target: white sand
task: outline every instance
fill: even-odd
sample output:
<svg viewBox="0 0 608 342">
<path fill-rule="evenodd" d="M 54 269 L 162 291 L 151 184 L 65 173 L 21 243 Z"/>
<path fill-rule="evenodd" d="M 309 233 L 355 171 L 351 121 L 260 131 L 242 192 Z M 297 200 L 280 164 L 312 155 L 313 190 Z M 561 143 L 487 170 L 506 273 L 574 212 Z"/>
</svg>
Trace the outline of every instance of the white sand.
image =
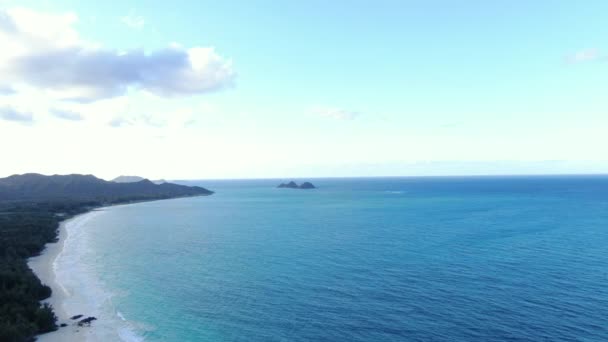
<svg viewBox="0 0 608 342">
<path fill-rule="evenodd" d="M 62 253 L 64 244 L 67 237 L 67 232 L 66 225 L 76 218 L 72 218 L 61 223 L 59 228 L 58 243 L 49 243 L 41 255 L 28 260 L 29 266 L 43 283 L 51 287 L 52 291 L 52 296 L 44 301 L 52 305 L 58 318 L 58 325 L 62 323 L 67 323 L 68 327 L 60 327 L 57 331 L 37 336 L 38 341 L 46 342 L 63 341 L 67 342 L 74 341 L 78 341 L 97 340 L 93 334 L 95 327 L 95 322 L 92 323 L 91 327 L 77 327 L 77 320 L 72 320 L 68 317 L 78 314 L 84 314 L 86 318 L 86 312 L 78 313 L 66 313 L 62 303 L 71 295 L 58 283 L 56 279 L 54 263 L 58 256 Z"/>
<path fill-rule="evenodd" d="M 60 223 L 57 243 L 48 243 L 41 255 L 28 260 L 28 265 L 43 283 L 51 287 L 52 291 L 52 296 L 43 302 L 51 304 L 58 319 L 57 324 L 66 323 L 67 327 L 59 327 L 57 331 L 37 336 L 38 341 L 47 342 L 64 341 L 68 342 L 75 341 L 99 342 L 116 341 L 144 341 L 143 337 L 136 333 L 137 323 L 125 319 L 122 315 L 113 305 L 111 293 L 105 290 L 96 275 L 86 263 L 86 256 L 91 250 L 88 244 L 89 227 L 86 223 L 92 218 L 105 212 L 108 207 L 103 207 L 74 217 Z M 83 315 L 81 319 L 92 316 L 98 318 L 90 326 L 82 327 L 77 326 L 78 320 L 69 319 L 76 315 Z"/>
</svg>

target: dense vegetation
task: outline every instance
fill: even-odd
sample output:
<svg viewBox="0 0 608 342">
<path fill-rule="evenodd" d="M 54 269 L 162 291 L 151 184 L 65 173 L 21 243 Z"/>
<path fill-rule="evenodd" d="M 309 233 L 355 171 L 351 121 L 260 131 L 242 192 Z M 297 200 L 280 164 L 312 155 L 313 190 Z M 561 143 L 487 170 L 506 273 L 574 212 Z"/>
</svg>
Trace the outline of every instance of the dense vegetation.
<svg viewBox="0 0 608 342">
<path fill-rule="evenodd" d="M 47 286 L 42 284 L 26 264 L 26 259 L 41 252 L 45 244 L 55 240 L 59 219 L 54 213 L 59 212 L 74 214 L 85 208 L 77 203 L 49 202 L 11 202 L 5 201 L 0 204 L 0 341 L 26 341 L 36 334 L 56 330 L 56 320 L 51 308 L 47 306 L 40 306 L 39 301 L 49 297 L 52 290 Z"/>
<path fill-rule="evenodd" d="M 0 178 L 0 341 L 31 341 L 35 335 L 57 329 L 55 316 L 50 306 L 40 304 L 41 300 L 48 298 L 51 294 L 51 289 L 40 281 L 27 265 L 27 258 L 37 255 L 43 250 L 45 244 L 56 240 L 59 221 L 98 206 L 142 200 L 148 200 L 211 194 L 207 189 L 170 184 L 155 185 L 147 180 L 135 183 L 115 183 L 103 181 L 92 176 L 73 175 L 67 176 L 45 176 L 33 174 Z"/>
</svg>

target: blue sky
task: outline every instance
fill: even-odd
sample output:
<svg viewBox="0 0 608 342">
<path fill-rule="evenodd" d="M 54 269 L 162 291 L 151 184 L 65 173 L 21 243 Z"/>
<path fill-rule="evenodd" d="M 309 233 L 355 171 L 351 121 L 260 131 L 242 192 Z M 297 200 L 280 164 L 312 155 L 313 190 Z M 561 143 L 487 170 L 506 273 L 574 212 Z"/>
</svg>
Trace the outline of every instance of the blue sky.
<svg viewBox="0 0 608 342">
<path fill-rule="evenodd" d="M 3 71 L 15 80 L 2 87 L 12 90 L 0 97 L 2 145 L 21 139 L 28 141 L 21 151 L 11 152 L 0 168 L 2 174 L 30 171 L 50 173 L 83 172 L 109 177 L 119 174 L 138 174 L 151 177 L 176 178 L 405 175 L 414 174 L 551 173 L 608 172 L 608 159 L 606 155 L 608 119 L 605 96 L 608 59 L 608 25 L 604 24 L 608 3 L 601 1 L 508 1 L 315 1 L 278 3 L 274 1 L 210 2 L 201 1 L 96 3 L 77 1 L 3 1 L 0 5 L 11 17 L 16 6 L 47 15 L 73 15 L 62 30 L 70 29 L 79 39 L 51 49 L 46 45 L 27 46 L 29 55 L 60 51 L 62 56 L 51 66 L 34 65 L 25 77 L 15 68 Z M 91 53 L 101 64 L 108 55 L 124 74 L 130 66 L 155 79 L 117 77 L 96 86 L 90 78 L 62 86 L 87 87 L 87 103 L 70 101 L 53 93 L 56 79 L 40 80 L 47 67 L 75 73 L 66 62 L 74 46 Z M 181 47 L 171 55 L 175 62 L 194 47 L 213 48 L 215 61 L 226 71 L 208 86 L 194 86 L 191 80 L 206 83 L 211 71 L 189 75 L 188 82 L 176 83 L 174 75 L 157 75 L 164 67 L 164 58 L 147 58 L 171 45 Z M 126 65 L 120 54 L 141 50 L 143 55 L 128 61 L 148 66 Z M 71 113 L 74 120 L 51 119 L 55 109 Z M 82 156 L 77 162 L 65 151 L 75 150 Z M 81 135 L 78 146 L 69 137 Z M 6 42 L 18 39 L 6 34 Z M 14 60 L 31 56 L 15 55 Z"/>
</svg>

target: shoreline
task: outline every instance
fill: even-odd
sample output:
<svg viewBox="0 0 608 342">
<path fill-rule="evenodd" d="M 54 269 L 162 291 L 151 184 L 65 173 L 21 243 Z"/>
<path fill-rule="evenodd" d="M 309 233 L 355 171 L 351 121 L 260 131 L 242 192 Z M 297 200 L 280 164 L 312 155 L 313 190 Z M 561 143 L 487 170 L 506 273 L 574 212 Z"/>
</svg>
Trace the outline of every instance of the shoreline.
<svg viewBox="0 0 608 342">
<path fill-rule="evenodd" d="M 59 256 L 63 253 L 65 242 L 68 236 L 67 228 L 66 226 L 78 219 L 93 213 L 99 209 L 95 209 L 74 216 L 60 222 L 58 227 L 57 242 L 53 243 L 47 243 L 44 250 L 37 256 L 28 259 L 27 264 L 42 283 L 48 285 L 52 291 L 50 297 L 41 302 L 51 304 L 57 318 L 58 330 L 36 336 L 37 341 L 57 342 L 66 341 L 83 341 L 87 339 L 87 335 L 94 327 L 81 328 L 76 325 L 76 321 L 71 320 L 69 314 L 65 311 L 64 304 L 69 294 L 63 286 L 57 281 L 57 277 L 55 263 Z M 63 323 L 69 324 L 65 327 L 58 326 Z"/>
<path fill-rule="evenodd" d="M 107 311 L 106 302 L 112 297 L 104 288 L 100 288 L 95 276 L 81 262 L 82 252 L 89 250 L 86 241 L 86 236 L 87 223 L 91 218 L 112 207 L 132 204 L 134 203 L 124 203 L 107 206 L 98 207 L 65 219 L 59 223 L 57 243 L 47 243 L 40 255 L 27 259 L 27 265 L 41 281 L 52 289 L 51 296 L 40 303 L 50 303 L 57 318 L 57 330 L 35 336 L 36 340 L 42 342 L 73 342 L 90 341 L 94 342 L 117 341 L 142 341 L 138 335 L 127 326 L 122 326 L 129 323 L 117 312 Z M 90 325 L 78 326 L 79 321 L 88 317 L 96 317 Z M 76 319 L 70 318 L 78 315 L 83 316 Z M 60 324 L 67 324 L 63 328 Z"/>
<path fill-rule="evenodd" d="M 70 236 L 70 229 L 75 236 L 80 234 L 76 230 L 82 222 L 87 220 L 91 216 L 111 208 L 149 202 L 195 197 L 209 196 L 208 194 L 191 196 L 181 196 L 170 198 L 139 200 L 111 204 L 95 207 L 90 207 L 85 211 L 66 218 L 59 222 L 57 233 L 57 241 L 46 243 L 43 251 L 38 255 L 27 259 L 27 265 L 41 282 L 51 288 L 51 296 L 40 302 L 50 304 L 57 318 L 57 330 L 35 336 L 37 341 L 45 342 L 108 341 L 108 328 L 112 327 L 113 320 L 109 317 L 99 317 L 103 315 L 95 308 L 90 307 L 72 312 L 66 312 L 67 301 L 72 300 L 71 306 L 87 291 L 70 292 L 65 286 L 65 279 L 63 284 L 58 281 L 58 274 L 57 261 L 65 251 L 66 242 Z M 113 340 L 141 340 L 130 333 L 115 331 L 117 335 L 111 333 Z M 89 326 L 81 327 L 77 325 L 79 320 L 93 315 L 102 321 L 96 320 Z M 81 303 L 77 307 L 87 307 L 92 303 Z M 70 319 L 75 315 L 83 315 L 83 317 L 75 320 Z M 64 322 L 67 326 L 61 327 Z M 124 321 L 124 317 L 118 317 Z M 115 328 L 120 329 L 117 325 Z"/>
</svg>

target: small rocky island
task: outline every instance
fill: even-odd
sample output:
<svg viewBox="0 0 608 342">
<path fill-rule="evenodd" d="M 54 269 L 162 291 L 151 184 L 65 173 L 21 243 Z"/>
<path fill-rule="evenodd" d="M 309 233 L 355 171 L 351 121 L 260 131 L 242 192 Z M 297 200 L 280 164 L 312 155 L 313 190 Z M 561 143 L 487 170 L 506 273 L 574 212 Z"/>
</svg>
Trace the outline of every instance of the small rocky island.
<svg viewBox="0 0 608 342">
<path fill-rule="evenodd" d="M 278 188 L 282 188 L 301 189 L 314 189 L 316 188 L 313 184 L 309 182 L 305 182 L 300 185 L 299 185 L 293 181 L 292 181 L 288 183 L 281 183 L 278 187 Z"/>
</svg>

